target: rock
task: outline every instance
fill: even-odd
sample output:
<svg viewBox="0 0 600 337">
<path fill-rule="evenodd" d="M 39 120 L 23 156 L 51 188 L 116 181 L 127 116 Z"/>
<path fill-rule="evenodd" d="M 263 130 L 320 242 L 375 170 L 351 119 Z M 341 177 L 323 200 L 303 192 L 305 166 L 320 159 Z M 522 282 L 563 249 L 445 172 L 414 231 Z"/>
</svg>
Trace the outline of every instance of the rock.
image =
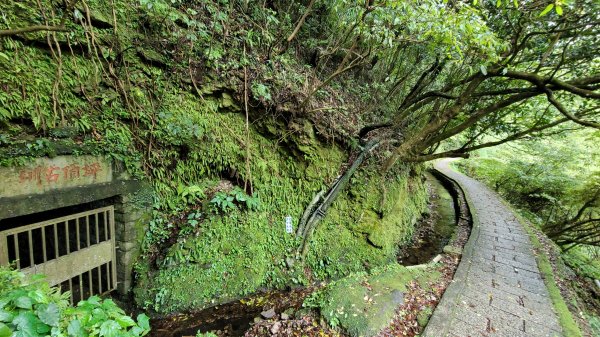
<svg viewBox="0 0 600 337">
<path fill-rule="evenodd" d="M 295 262 L 296 261 L 292 258 L 289 258 L 289 257 L 285 259 L 286 264 L 289 269 L 290 269 L 294 266 Z"/>
<path fill-rule="evenodd" d="M 113 28 L 113 24 L 112 20 L 104 13 L 100 11 L 91 8 L 89 13 L 91 21 L 92 26 L 102 29 L 106 29 Z M 85 8 L 81 7 L 75 10 L 79 12 L 79 15 L 85 16 L 86 14 Z"/>
<path fill-rule="evenodd" d="M 404 293 L 399 290 L 396 289 L 391 292 L 391 301 L 394 305 L 394 307 L 397 307 L 403 304 L 404 304 Z"/>
<path fill-rule="evenodd" d="M 281 314 L 281 320 L 287 320 L 289 319 L 289 315 L 284 312 L 284 313 Z"/>
<path fill-rule="evenodd" d="M 453 246 L 448 245 L 443 248 L 443 252 L 449 255 L 453 255 L 460 256 L 462 255 L 462 249 L 457 247 L 453 247 Z"/>
<path fill-rule="evenodd" d="M 261 316 L 266 319 L 268 319 L 273 318 L 276 314 L 274 309 L 272 308 L 266 311 L 261 312 Z"/>
<path fill-rule="evenodd" d="M 278 330 L 279 331 L 281 327 L 281 322 L 275 322 L 277 323 L 273 324 L 270 330 L 272 334 L 277 334 Z"/>
</svg>

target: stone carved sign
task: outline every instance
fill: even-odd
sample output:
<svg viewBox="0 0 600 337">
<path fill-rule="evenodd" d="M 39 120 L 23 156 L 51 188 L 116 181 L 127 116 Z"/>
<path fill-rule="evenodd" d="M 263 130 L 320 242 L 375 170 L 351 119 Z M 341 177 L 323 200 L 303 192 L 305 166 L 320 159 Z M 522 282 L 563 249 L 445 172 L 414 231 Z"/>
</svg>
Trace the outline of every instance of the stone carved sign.
<svg viewBox="0 0 600 337">
<path fill-rule="evenodd" d="M 10 197 L 33 194 L 41 194 L 50 191 L 65 188 L 87 185 L 111 182 L 113 178 L 113 172 L 110 162 L 101 157 L 87 156 L 59 156 L 51 159 L 47 158 L 39 158 L 32 162 L 24 166 L 5 168 L 0 168 L 0 197 Z"/>
</svg>

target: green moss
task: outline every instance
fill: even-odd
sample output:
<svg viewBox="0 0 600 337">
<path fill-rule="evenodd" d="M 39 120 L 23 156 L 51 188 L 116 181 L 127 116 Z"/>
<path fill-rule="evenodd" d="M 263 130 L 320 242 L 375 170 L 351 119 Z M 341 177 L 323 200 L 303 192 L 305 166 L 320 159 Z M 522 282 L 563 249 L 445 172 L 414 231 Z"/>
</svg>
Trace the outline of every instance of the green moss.
<svg viewBox="0 0 600 337">
<path fill-rule="evenodd" d="M 296 118 L 255 118 L 246 135 L 246 118 L 235 94 L 240 86 L 241 45 L 219 46 L 214 41 L 243 41 L 237 38 L 221 39 L 211 30 L 211 41 L 197 40 L 193 51 L 187 49 L 185 24 L 175 22 L 182 14 L 166 3 L 156 1 L 151 9 L 132 5 L 125 1 L 114 1 L 114 14 L 119 23 L 116 34 L 112 27 L 113 9 L 106 1 L 90 0 L 88 4 L 96 27 L 84 27 L 67 20 L 72 54 L 67 45 L 66 34 L 56 34 L 63 47 L 60 74 L 58 61 L 45 49 L 46 33 L 27 34 L 22 40 L 7 38 L 0 41 L 0 58 L 9 60 L 0 64 L 0 165 L 13 165 L 41 156 L 84 153 L 110 156 L 125 167 L 132 177 L 149 179 L 154 191 L 154 218 L 137 226 L 138 233 L 145 233 L 146 249 L 137 266 L 136 303 L 164 312 L 199 308 L 245 295 L 263 288 L 280 288 L 292 284 L 304 284 L 316 279 L 337 278 L 394 261 L 397 245 L 411 236 L 414 220 L 425 208 L 425 188 L 402 169 L 386 183 L 388 196 L 382 206 L 380 164 L 369 160 L 352 180 L 351 188 L 340 196 L 314 234 L 307 260 L 294 260 L 300 241 L 284 232 L 284 217 L 292 216 L 295 227 L 306 206 L 318 191 L 328 188 L 348 159 L 348 152 L 335 144 L 325 144 L 319 139 L 311 120 Z M 255 195 L 262 202 L 259 210 L 238 209 L 217 215 L 206 210 L 212 188 L 221 184 L 243 184 L 251 181 Z M 267 66 L 250 58 L 247 67 L 258 65 L 260 74 L 269 72 L 280 60 L 296 79 L 276 75 L 274 80 L 287 90 L 300 91 L 305 82 L 304 67 L 290 60 L 274 57 Z M 41 17 L 37 6 L 1 3 L 0 8 L 7 27 L 26 26 Z M 202 220 L 193 231 L 173 232 L 176 222 L 193 210 L 203 211 Z M 181 199 L 178 188 L 201 187 L 207 196 L 191 202 Z M 222 48 L 224 57 L 203 61 L 204 53 Z M 221 5 L 207 2 L 196 9 L 210 11 Z M 59 91 L 53 100 L 56 75 L 61 74 Z M 197 70 L 194 84 L 190 78 L 190 67 Z M 94 33 L 96 44 L 89 46 L 90 30 Z M 41 0 L 42 7 L 51 8 L 49 0 Z M 45 144 L 43 139 L 67 138 Z M 251 116 L 260 116 L 264 111 L 251 111 Z M 363 221 L 363 209 L 372 222 Z M 190 58 L 199 64 L 187 65 Z"/>
<path fill-rule="evenodd" d="M 352 275 L 332 283 L 319 293 L 314 295 L 305 303 L 309 306 L 318 307 L 330 325 L 341 327 L 352 336 L 372 336 L 390 324 L 396 310 L 404 301 L 404 295 L 410 282 L 415 281 L 424 286 L 441 276 L 439 272 L 425 268 L 409 268 L 396 264 L 392 264 L 384 267 L 375 269 L 371 274 L 360 273 Z"/>
<path fill-rule="evenodd" d="M 158 269 L 153 271 L 142 261 L 138 273 L 141 277 L 136 287 L 136 301 L 140 304 L 152 307 L 161 312 L 168 312 L 198 308 L 239 297 L 264 287 L 277 288 L 292 284 L 306 284 L 308 280 L 303 268 L 308 267 L 312 278 L 320 279 L 337 278 L 394 261 L 397 244 L 410 235 L 413 222 L 425 206 L 426 197 L 423 186 L 416 182 L 408 183 L 407 175 L 400 175 L 390 182 L 386 216 L 378 221 L 382 234 L 386 228 L 391 234 L 381 238 L 383 248 L 375 247 L 354 224 L 361 218 L 362 209 L 375 209 L 383 196 L 377 189 L 380 180 L 373 172 L 377 167 L 371 162 L 359 171 L 351 186 L 367 186 L 360 197 L 354 192 L 343 193 L 314 234 L 305 264 L 294 259 L 300 240 L 284 231 L 284 218 L 289 215 L 293 217 L 295 226 L 313 196 L 335 178 L 345 158 L 345 153 L 335 146 L 324 145 L 311 136 L 302 139 L 311 151 L 301 160 L 281 148 L 256 130 L 250 129 L 250 172 L 255 192 L 261 200 L 261 209 L 253 212 L 238 210 L 204 220 L 196 234 L 179 237 L 177 243 L 168 249 Z M 185 139 L 198 137 L 200 141 L 191 146 L 187 161 L 178 161 L 174 171 L 156 171 L 163 181 L 170 181 L 169 185 L 162 183 L 158 188 L 164 199 L 173 199 L 173 188 L 176 184 L 208 186 L 207 181 L 220 181 L 222 173 L 234 171 L 242 180 L 248 178 L 245 166 L 246 145 L 236 136 L 245 133 L 245 117 L 241 114 L 212 112 L 219 109 L 212 103 L 189 99 L 181 100 L 178 95 L 167 107 L 170 114 L 160 121 L 157 133 L 166 132 L 162 139 L 176 138 L 188 144 L 194 143 Z M 315 175 L 304 175 L 306 167 L 314 167 Z M 198 129 L 197 134 L 188 134 L 187 129 Z M 289 266 L 285 259 L 297 262 Z M 415 198 L 408 198 L 411 188 Z M 190 116 L 185 120 L 181 117 L 185 114 Z"/>
</svg>

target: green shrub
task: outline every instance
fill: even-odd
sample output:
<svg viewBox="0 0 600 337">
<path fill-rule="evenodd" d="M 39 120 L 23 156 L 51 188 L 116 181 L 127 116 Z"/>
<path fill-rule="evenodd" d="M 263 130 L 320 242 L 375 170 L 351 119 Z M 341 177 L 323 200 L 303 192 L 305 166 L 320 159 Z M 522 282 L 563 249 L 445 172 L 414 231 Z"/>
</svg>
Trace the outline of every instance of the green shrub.
<svg viewBox="0 0 600 337">
<path fill-rule="evenodd" d="M 36 337 L 40 336 L 65 337 L 86 337 L 90 336 L 109 337 L 131 337 L 144 336 L 150 331 L 149 318 L 143 314 L 138 315 L 137 322 L 127 315 L 110 299 L 103 300 L 96 296 L 80 302 L 75 308 L 69 304 L 70 293 L 61 293 L 59 288 L 49 286 L 42 276 L 36 275 L 27 280 L 22 273 L 4 268 L 0 268 L 0 337 Z"/>
</svg>

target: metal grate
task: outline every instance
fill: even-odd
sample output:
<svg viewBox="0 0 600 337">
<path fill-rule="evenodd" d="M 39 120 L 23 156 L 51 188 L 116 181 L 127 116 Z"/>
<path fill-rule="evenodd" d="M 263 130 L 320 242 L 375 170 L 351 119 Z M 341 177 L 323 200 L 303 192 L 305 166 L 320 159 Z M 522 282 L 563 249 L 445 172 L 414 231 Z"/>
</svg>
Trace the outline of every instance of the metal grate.
<svg viewBox="0 0 600 337">
<path fill-rule="evenodd" d="M 7 265 L 13 262 L 16 267 L 26 274 L 45 274 L 50 285 L 60 285 L 63 291 L 70 291 L 72 303 L 96 294 L 103 294 L 116 288 L 116 278 L 114 224 L 114 206 L 109 206 L 20 227 L 0 232 L 0 265 Z"/>
</svg>

